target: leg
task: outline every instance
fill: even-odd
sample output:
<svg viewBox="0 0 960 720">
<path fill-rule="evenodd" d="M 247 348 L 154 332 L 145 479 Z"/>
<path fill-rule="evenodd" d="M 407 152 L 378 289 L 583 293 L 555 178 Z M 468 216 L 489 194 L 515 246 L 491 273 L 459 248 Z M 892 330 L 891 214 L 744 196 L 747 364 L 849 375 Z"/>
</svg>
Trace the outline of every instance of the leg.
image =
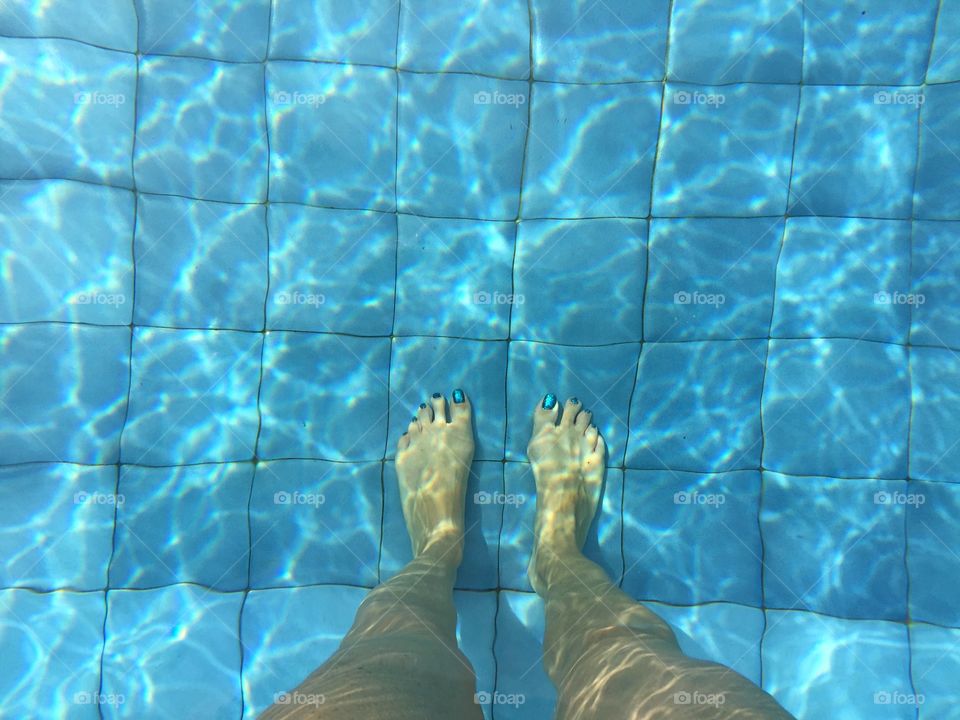
<svg viewBox="0 0 960 720">
<path fill-rule="evenodd" d="M 325 720 L 444 720 L 448 718 L 481 719 L 483 714 L 474 700 L 475 676 L 469 662 L 457 647 L 455 634 L 456 616 L 452 595 L 456 571 L 462 559 L 465 490 L 474 448 L 469 402 L 459 389 L 450 408 L 451 422 L 446 421 L 446 401 L 436 394 L 429 405 L 423 404 L 398 445 L 396 464 L 404 515 L 411 538 L 415 557 L 399 574 L 373 590 L 362 602 L 353 625 L 334 655 L 280 702 L 261 715 L 262 720 L 321 718 Z"/>
<path fill-rule="evenodd" d="M 605 445 L 590 417 L 574 399 L 567 402 L 558 425 L 559 407 L 547 400 L 535 411 L 534 432 L 528 450 L 537 485 L 537 509 L 534 552 L 529 571 L 532 584 L 545 601 L 546 615 L 544 658 L 546 670 L 559 691 L 556 717 L 560 720 L 585 720 L 589 718 L 669 719 L 678 718 L 703 720 L 740 718 L 786 720 L 791 717 L 770 696 L 728 667 L 689 658 L 682 653 L 670 628 L 648 609 L 631 599 L 610 582 L 601 568 L 583 556 L 580 551 L 597 506 L 603 477 Z"/>
</svg>

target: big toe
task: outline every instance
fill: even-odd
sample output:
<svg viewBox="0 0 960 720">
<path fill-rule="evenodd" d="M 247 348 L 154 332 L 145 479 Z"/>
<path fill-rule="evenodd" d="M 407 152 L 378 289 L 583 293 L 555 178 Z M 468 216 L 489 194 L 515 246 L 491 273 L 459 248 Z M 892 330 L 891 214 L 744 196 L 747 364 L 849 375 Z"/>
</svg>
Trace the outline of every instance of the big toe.
<svg viewBox="0 0 960 720">
<path fill-rule="evenodd" d="M 545 427 L 551 425 L 556 425 L 559 412 L 559 407 L 556 396 L 551 393 L 547 393 L 538 404 L 534 410 L 534 415 L 533 420 L 534 426 L 533 430 L 534 434 L 538 433 Z"/>
<path fill-rule="evenodd" d="M 452 394 L 452 402 L 449 406 L 449 411 L 451 419 L 451 423 L 456 422 L 470 421 L 472 410 L 472 406 L 468 397 L 462 389 L 456 388 Z"/>
</svg>

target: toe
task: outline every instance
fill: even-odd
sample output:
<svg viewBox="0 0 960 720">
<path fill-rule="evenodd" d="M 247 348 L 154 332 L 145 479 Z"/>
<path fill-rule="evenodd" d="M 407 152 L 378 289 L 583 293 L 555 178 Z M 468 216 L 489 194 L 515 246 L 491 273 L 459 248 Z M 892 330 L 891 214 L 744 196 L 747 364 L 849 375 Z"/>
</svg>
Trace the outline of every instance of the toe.
<svg viewBox="0 0 960 720">
<path fill-rule="evenodd" d="M 602 462 L 605 456 L 605 452 L 606 448 L 605 442 L 602 436 L 598 433 L 596 445 L 594 449 L 594 453 L 598 456 L 601 462 Z"/>
<path fill-rule="evenodd" d="M 441 423 L 446 423 L 446 398 L 440 393 L 438 392 L 433 394 L 430 401 L 435 421 Z"/>
<path fill-rule="evenodd" d="M 574 397 L 567 400 L 563 412 L 560 422 L 561 426 L 570 426 L 574 425 L 576 418 L 582 407 L 577 398 Z"/>
<path fill-rule="evenodd" d="M 592 424 L 585 430 L 585 437 L 587 444 L 591 451 L 595 450 L 599 435 L 598 428 Z"/>
<path fill-rule="evenodd" d="M 555 394 L 548 393 L 541 399 L 534 411 L 534 434 L 538 433 L 543 427 L 550 425 L 556 425 L 559 408 Z"/>
<path fill-rule="evenodd" d="M 415 414 L 412 418 L 407 428 L 407 434 L 410 435 L 421 432 L 422 428 L 419 418 Z"/>
<path fill-rule="evenodd" d="M 430 424 L 433 420 L 433 410 L 427 403 L 421 403 L 416 416 L 422 426 L 423 425 Z"/>
<path fill-rule="evenodd" d="M 451 422 L 463 419 L 469 421 L 471 414 L 471 406 L 470 401 L 462 389 L 457 388 L 453 392 L 452 397 L 453 401 L 450 407 Z"/>
<path fill-rule="evenodd" d="M 409 432 L 405 432 L 400 438 L 398 442 L 398 450 L 405 450 L 410 444 L 410 437 Z"/>
<path fill-rule="evenodd" d="M 592 420 L 592 413 L 586 410 L 582 410 L 576 417 L 575 422 L 575 426 L 580 432 L 585 432 Z"/>
</svg>

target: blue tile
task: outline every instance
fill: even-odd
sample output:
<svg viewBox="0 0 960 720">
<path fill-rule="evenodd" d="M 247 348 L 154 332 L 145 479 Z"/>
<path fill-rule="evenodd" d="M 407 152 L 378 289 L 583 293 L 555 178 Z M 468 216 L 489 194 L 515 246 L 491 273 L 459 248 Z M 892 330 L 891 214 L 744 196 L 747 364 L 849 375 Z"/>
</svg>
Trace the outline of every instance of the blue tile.
<svg viewBox="0 0 960 720">
<path fill-rule="evenodd" d="M 764 626 L 764 615 L 761 609 L 726 603 L 714 603 L 692 606 L 676 606 L 646 601 L 646 606 L 671 626 L 675 633 L 681 650 L 690 657 L 719 663 L 733 669 L 759 686 L 761 675 L 760 644 Z"/>
<path fill-rule="evenodd" d="M 0 589 L 0 640 L 5 650 L 0 656 L 0 696 L 4 697 L 3 713 L 12 717 L 36 717 L 42 715 L 80 720 L 98 720 L 102 709 L 106 715 L 115 709 L 120 697 L 100 692 L 100 663 L 103 646 L 104 597 L 103 593 L 80 593 L 64 592 L 40 594 L 25 590 Z M 130 692 L 119 690 L 128 698 Z"/>
<path fill-rule="evenodd" d="M 247 460 L 253 458 L 258 426 L 257 389 L 259 383 L 262 338 L 260 334 L 229 331 L 195 331 L 137 328 L 134 335 L 130 406 L 122 441 L 123 462 L 163 465 L 211 461 Z"/>
<path fill-rule="evenodd" d="M 344 208 L 393 210 L 395 201 L 396 117 L 397 80 L 394 71 L 378 68 L 298 62 L 273 61 L 267 65 L 267 102 L 270 126 L 270 199 Z"/>
<path fill-rule="evenodd" d="M 767 607 L 810 610 L 840 617 L 870 619 L 903 620 L 906 616 L 907 581 L 903 559 L 905 536 L 904 523 L 907 483 L 902 481 L 785 476 L 774 473 L 765 473 L 760 523 L 764 544 L 764 602 Z"/>
<path fill-rule="evenodd" d="M 442 335 L 465 338 L 503 339 L 507 338 L 513 285 L 512 270 L 515 248 L 516 227 L 515 223 L 433 218 L 399 215 L 397 219 L 399 237 L 397 291 L 396 334 Z"/>
<path fill-rule="evenodd" d="M 191 582 L 220 591 L 242 590 L 247 587 L 249 534 L 248 529 L 248 508 L 253 472 L 252 463 L 184 466 L 172 468 L 150 468 L 139 466 L 122 466 L 118 495 L 124 499 L 118 509 L 115 548 L 110 567 L 110 587 L 149 588 L 181 582 Z"/>
<path fill-rule="evenodd" d="M 495 695 L 485 698 L 493 707 L 493 714 L 497 720 L 522 720 L 552 717 L 557 697 L 556 690 L 544 670 L 542 640 L 544 629 L 544 604 L 536 594 L 504 591 L 499 594 L 499 604 L 496 622 L 496 635 L 495 654 L 497 661 L 497 683 Z"/>
<path fill-rule="evenodd" d="M 126 324 L 130 322 L 133 294 L 131 245 L 134 223 L 134 195 L 128 191 L 66 181 L 45 181 L 0 182 L 0 237 L 4 246 L 5 292 L 0 298 L 0 322 L 25 322 L 43 320 L 57 320 L 105 324 Z M 65 228 L 70 228 L 69 252 L 63 249 Z"/>
<path fill-rule="evenodd" d="M 448 397 L 453 388 L 461 387 L 469 395 L 475 411 L 473 419 L 476 441 L 475 460 L 502 460 L 505 422 L 504 394 L 507 360 L 507 342 L 497 342 L 462 340 L 454 338 L 404 337 L 395 339 L 390 374 L 390 424 L 387 452 L 388 457 L 394 457 L 396 444 L 418 406 L 434 392 L 442 392 Z"/>
<path fill-rule="evenodd" d="M 919 720 L 936 720 L 940 718 L 947 718 L 956 713 L 956 679 L 960 671 L 960 656 L 955 652 L 960 642 L 960 630 L 943 628 L 915 623 L 910 625 L 911 653 L 911 664 L 916 694 L 923 696 L 919 714 Z M 911 699 L 904 696 L 903 701 L 907 704 Z"/>
<path fill-rule="evenodd" d="M 124 694 L 126 701 L 120 706 L 104 708 L 104 717 L 136 717 L 140 718 L 189 717 L 202 707 L 204 717 L 215 720 L 239 717 L 242 702 L 239 683 L 241 660 L 238 632 L 243 593 L 221 594 L 190 585 L 177 585 L 157 590 L 116 590 L 109 593 L 107 620 L 105 629 L 106 645 L 103 656 L 103 693 Z"/>
<path fill-rule="evenodd" d="M 531 7 L 534 22 L 533 41 L 534 75 L 539 80 L 570 82 L 610 82 L 640 80 L 662 80 L 665 74 L 664 62 L 669 9 L 668 0 L 609 0 L 594 4 L 558 3 L 548 0 L 534 0 Z"/>
<path fill-rule="evenodd" d="M 645 344 L 641 354 L 632 401 L 631 420 L 634 429 L 627 448 L 626 464 L 631 467 L 697 471 L 741 469 L 759 467 L 762 442 L 760 417 L 761 389 L 766 351 L 764 340 Z"/>
<path fill-rule="evenodd" d="M 458 645 L 472 666 L 476 677 L 476 700 L 481 700 L 480 693 L 492 694 L 495 688 L 497 670 L 494 652 L 494 642 L 495 620 L 497 612 L 497 592 L 476 592 L 454 591 L 454 600 L 458 614 L 457 633 Z M 491 719 L 490 705 L 484 704 L 482 708 L 487 719 Z"/>
<path fill-rule="evenodd" d="M 607 445 L 607 465 L 621 466 L 626 440 L 630 398 L 639 350 L 638 342 L 604 347 L 567 347 L 531 342 L 516 341 L 511 343 L 508 381 L 506 457 L 511 460 L 527 460 L 526 449 L 531 435 L 533 410 L 547 392 L 554 392 L 562 399 L 578 397 L 585 408 L 593 413 L 593 422 L 598 428 Z"/>
<path fill-rule="evenodd" d="M 533 90 L 530 134 L 526 154 L 522 209 L 523 217 L 611 217 L 622 216 L 645 217 L 649 212 L 650 191 L 659 124 L 662 91 L 659 84 L 639 84 L 586 86 L 537 83 Z"/>
<path fill-rule="evenodd" d="M 380 463 L 346 464 L 312 460 L 282 460 L 258 463 L 253 492 L 250 499 L 251 557 L 250 582 L 253 587 L 291 586 L 319 583 L 340 583 L 369 586 L 376 585 L 382 504 Z"/>
<path fill-rule="evenodd" d="M 776 300 L 771 335 L 775 337 L 837 337 L 863 338 L 906 343 L 910 321 L 910 225 L 909 221 L 844 218 L 799 218 L 788 219 L 782 250 L 777 268 Z"/>
<path fill-rule="evenodd" d="M 197 3 L 192 0 L 136 0 L 139 29 L 139 52 L 148 54 L 181 55 L 208 57 L 219 60 L 243 62 L 263 61 L 266 55 L 270 8 L 270 0 L 207 0 L 203 3 Z"/>
<path fill-rule="evenodd" d="M 596 219 L 573 222 L 553 220 L 523 221 L 519 227 L 515 268 L 515 305 L 512 320 L 512 337 L 519 339 L 580 345 L 636 341 L 642 337 L 642 311 L 646 257 L 647 222 L 642 220 Z M 575 286 L 570 283 L 574 274 L 577 278 Z"/>
<path fill-rule="evenodd" d="M 798 90 L 798 86 L 750 84 L 714 87 L 699 85 L 667 84 L 659 154 L 654 181 L 653 214 L 664 216 L 685 216 L 696 215 L 747 216 L 781 214 L 786 208 Z"/>
<path fill-rule="evenodd" d="M 132 188 L 131 160 L 134 132 L 134 103 L 136 87 L 136 64 L 134 56 L 100 49 L 65 40 L 0 38 L 0 52 L 5 57 L 4 107 L 23 111 L 5 111 L 4 131 L 0 137 L 0 177 L 21 179 L 59 177 Z"/>
<path fill-rule="evenodd" d="M 675 80 L 703 83 L 761 82 L 797 83 L 800 79 L 803 36 L 801 5 L 790 0 L 768 0 L 764 2 L 743 4 L 737 0 L 722 0 L 705 3 L 694 0 L 674 0 L 670 28 L 669 78 Z"/>
<path fill-rule="evenodd" d="M 639 471 L 627 469 L 624 481 L 624 521 L 625 575 L 622 589 L 633 597 L 680 604 L 727 601 L 754 606 L 761 605 L 761 546 L 757 518 L 761 478 L 756 470 L 702 475 L 664 471 Z"/>
<path fill-rule="evenodd" d="M 381 213 L 337 210 L 272 204 L 269 211 L 271 281 L 267 309 L 268 327 L 372 335 L 390 335 L 393 317 L 396 252 L 396 225 L 393 217 Z"/>
<path fill-rule="evenodd" d="M 838 619 L 807 612 L 767 610 L 767 622 L 762 651 L 764 675 L 763 687 L 797 718 L 827 717 L 848 719 L 913 720 L 916 708 L 903 704 L 885 703 L 886 694 L 910 692 L 910 673 L 906 626 L 900 623 Z"/>
<path fill-rule="evenodd" d="M 0 327 L 0 421 L 0 456 L 6 464 L 39 460 L 90 463 L 115 463 L 119 455 L 119 441 L 128 389 L 130 330 L 126 328 L 104 328 L 42 324 Z"/>
<path fill-rule="evenodd" d="M 650 228 L 649 269 L 644 307 L 644 335 L 647 340 L 731 339 L 764 337 L 768 334 L 774 294 L 774 281 L 784 225 L 783 221 L 764 218 L 736 219 L 711 218 L 707 219 L 654 219 Z"/>
<path fill-rule="evenodd" d="M 262 424 L 258 453 L 263 458 L 309 457 L 331 460 L 375 460 L 383 456 L 386 429 L 387 387 L 384 381 L 389 364 L 389 340 L 284 332 L 272 332 L 267 335 L 264 365 L 270 371 L 264 373 L 260 399 Z"/>
<path fill-rule="evenodd" d="M 804 33 L 805 37 L 804 82 L 810 84 L 915 84 L 923 82 L 928 60 L 937 12 L 937 4 L 921 0 L 884 0 L 867 5 L 853 0 L 808 0 L 804 5 Z"/>
<path fill-rule="evenodd" d="M 266 199 L 267 177 L 267 149 L 263 94 L 264 90 L 263 71 L 259 64 L 238 64 L 177 57 L 145 57 L 140 64 L 136 145 L 134 163 L 138 189 L 143 192 L 180 195 L 204 199 L 238 202 L 261 202 Z M 179 118 L 177 122 L 170 122 L 169 117 Z"/>
<path fill-rule="evenodd" d="M 911 212 L 911 194 L 916 162 L 918 110 L 916 101 L 918 89 L 839 86 L 807 87 L 802 90 L 794 159 L 789 215 L 818 215 L 908 218 Z"/>
<path fill-rule="evenodd" d="M 956 248 L 956 238 L 960 236 L 960 223 L 915 221 L 913 225 L 912 252 L 912 288 L 913 300 L 911 333 L 910 338 L 912 343 L 955 347 L 960 347 L 960 316 L 954 311 L 960 304 L 960 289 L 955 281 L 960 274 L 960 253 Z"/>
<path fill-rule="evenodd" d="M 956 0 L 942 0 L 939 4 L 939 13 L 937 19 L 932 51 L 926 76 L 926 83 L 940 83 L 960 80 L 960 55 L 957 51 L 956 39 L 960 34 L 960 3 Z"/>
<path fill-rule="evenodd" d="M 7 560 L 0 570 L 0 585 L 7 587 L 21 586 L 36 589 L 70 588 L 80 590 L 103 589 L 107 583 L 107 570 L 113 548 L 117 472 L 114 466 L 87 467 L 67 464 L 31 464 L 0 468 L 0 551 Z"/>
<path fill-rule="evenodd" d="M 397 186 L 399 210 L 406 213 L 497 220 L 514 220 L 518 215 L 523 148 L 528 111 L 528 83 L 465 75 L 429 75 L 400 73 L 400 84 Z"/>
<path fill-rule="evenodd" d="M 244 716 L 252 720 L 296 686 L 333 654 L 353 622 L 356 611 L 367 593 L 365 589 L 337 586 L 324 586 L 250 591 L 242 613 Z"/>
<path fill-rule="evenodd" d="M 136 265 L 136 296 L 135 323 L 194 328 L 226 328 L 260 330 L 263 326 L 263 307 L 267 281 L 267 237 L 264 206 L 255 205 L 236 205 L 167 197 L 140 195 L 135 249 Z"/>
<path fill-rule="evenodd" d="M 277 0 L 273 3 L 270 48 L 270 57 L 277 58 L 323 60 L 338 62 L 371 64 L 395 66 L 399 3 L 394 0 L 375 0 L 359 5 L 348 0 L 316 0 L 306 5 L 299 0 Z"/>
<path fill-rule="evenodd" d="M 924 218 L 956 220 L 960 218 L 960 147 L 960 86 L 954 84 L 925 86 L 920 133 L 920 146 L 915 193 L 916 216 Z"/>
<path fill-rule="evenodd" d="M 78 4 L 69 0 L 46 0 L 41 7 L 27 3 L 7 3 L 0 7 L 0 35 L 30 37 L 65 37 L 91 44 L 131 52 L 137 48 L 137 17 L 134 5 L 127 0 L 106 0 L 102 2 L 87 4 Z"/>
<path fill-rule="evenodd" d="M 504 480 L 503 525 L 500 541 L 499 566 L 499 587 L 532 592 L 527 573 L 528 565 L 533 547 L 534 528 L 536 513 L 536 488 L 533 474 L 528 463 L 507 462 L 505 466 Z M 618 582 L 623 573 L 621 508 L 623 487 L 623 471 L 608 467 L 600 506 L 587 535 L 583 552 L 586 557 L 599 565 L 613 582 Z"/>
<path fill-rule="evenodd" d="M 409 0 L 400 4 L 401 8 L 398 48 L 399 52 L 398 65 L 406 69 L 429 72 L 459 72 L 523 79 L 530 75 L 530 33 L 528 7 L 522 0 L 494 0 L 461 7 L 439 5 L 428 0 Z"/>
<path fill-rule="evenodd" d="M 794 474 L 845 477 L 905 478 L 907 469 L 907 440 L 910 406 L 906 348 L 865 341 L 834 339 L 830 340 L 772 340 L 770 345 L 763 399 L 764 445 L 763 466 L 772 470 Z"/>
<path fill-rule="evenodd" d="M 953 483 L 936 483 L 915 481 L 908 484 L 908 490 L 916 499 L 915 504 L 907 507 L 907 566 L 910 579 L 910 617 L 916 621 L 930 622 L 960 628 L 960 609 L 955 601 L 959 589 L 957 579 L 960 575 L 960 557 L 953 549 L 960 546 L 960 528 L 956 521 L 960 507 L 960 485 Z"/>
<path fill-rule="evenodd" d="M 954 350 L 934 348 L 912 347 L 910 354 L 910 363 L 912 387 L 912 419 L 910 429 L 910 478 L 953 483 L 958 482 L 956 469 L 960 463 L 960 444 L 957 439 L 956 429 L 960 424 L 960 358 Z"/>
</svg>

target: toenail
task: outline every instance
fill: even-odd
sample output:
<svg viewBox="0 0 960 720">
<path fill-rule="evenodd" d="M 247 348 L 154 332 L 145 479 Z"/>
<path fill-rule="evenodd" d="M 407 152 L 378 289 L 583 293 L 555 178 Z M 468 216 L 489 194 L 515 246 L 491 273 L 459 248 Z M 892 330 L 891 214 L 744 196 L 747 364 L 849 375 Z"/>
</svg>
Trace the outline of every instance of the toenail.
<svg viewBox="0 0 960 720">
<path fill-rule="evenodd" d="M 413 416 L 411 422 L 412 422 L 416 423 L 418 420 L 419 419 L 415 416 Z"/>
<path fill-rule="evenodd" d="M 556 404 L 557 400 L 555 395 L 549 392 L 544 398 L 542 405 L 543 409 L 551 410 Z"/>
<path fill-rule="evenodd" d="M 464 403 L 464 394 L 462 389 L 455 389 L 452 394 L 453 400 L 456 403 Z"/>
<path fill-rule="evenodd" d="M 568 401 L 572 404 L 579 404 L 579 400 L 575 397 L 573 397 Z"/>
<path fill-rule="evenodd" d="M 420 409 L 424 409 L 427 407 L 426 403 L 422 403 L 419 405 Z"/>
<path fill-rule="evenodd" d="M 436 392 L 431 396 L 435 399 L 437 399 L 441 398 L 441 393 L 437 392 Z"/>
</svg>

